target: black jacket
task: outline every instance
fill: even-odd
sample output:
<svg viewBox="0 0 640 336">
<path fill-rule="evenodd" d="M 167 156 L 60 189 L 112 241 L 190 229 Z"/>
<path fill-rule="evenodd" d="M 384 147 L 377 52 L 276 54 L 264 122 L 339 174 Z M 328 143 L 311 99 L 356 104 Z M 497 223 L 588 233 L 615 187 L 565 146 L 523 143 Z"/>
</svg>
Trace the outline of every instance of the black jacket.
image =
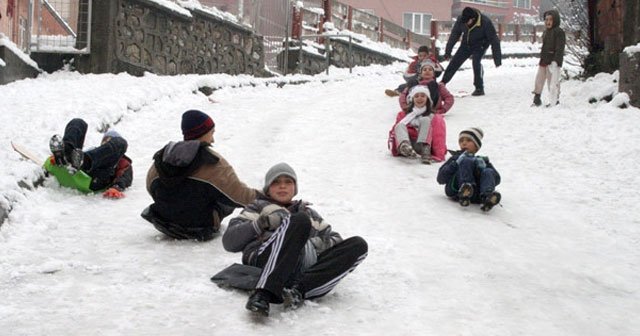
<svg viewBox="0 0 640 336">
<path fill-rule="evenodd" d="M 459 16 L 453 27 L 445 49 L 445 55 L 450 56 L 453 48 L 462 34 L 461 48 L 465 47 L 474 50 L 481 50 L 485 51 L 491 45 L 493 59 L 496 66 L 501 65 L 502 53 L 501 55 L 500 41 L 498 37 L 494 26 L 490 18 L 478 11 L 478 17 L 470 29 L 466 24 Z"/>
</svg>

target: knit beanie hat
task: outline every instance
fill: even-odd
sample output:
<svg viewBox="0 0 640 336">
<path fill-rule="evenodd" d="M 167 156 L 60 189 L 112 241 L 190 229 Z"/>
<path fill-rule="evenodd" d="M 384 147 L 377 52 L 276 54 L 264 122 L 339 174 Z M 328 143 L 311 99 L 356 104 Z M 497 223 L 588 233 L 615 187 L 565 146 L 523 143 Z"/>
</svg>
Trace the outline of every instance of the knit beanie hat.
<svg viewBox="0 0 640 336">
<path fill-rule="evenodd" d="M 102 141 L 106 140 L 108 138 L 122 138 L 122 137 L 118 132 L 113 129 L 109 129 L 108 131 L 104 133 Z"/>
<path fill-rule="evenodd" d="M 459 139 L 466 138 L 472 141 L 476 146 L 478 150 L 481 148 L 482 144 L 483 132 L 480 128 L 476 127 L 470 127 L 460 132 L 459 137 Z"/>
<path fill-rule="evenodd" d="M 413 98 L 415 94 L 421 92 L 426 94 L 429 104 L 433 105 L 429 88 L 427 86 L 423 85 L 415 85 L 409 92 L 407 96 L 407 101 L 409 102 L 413 102 Z"/>
<path fill-rule="evenodd" d="M 192 140 L 196 139 L 205 134 L 215 127 L 214 121 L 206 114 L 198 110 L 189 110 L 184 112 L 182 116 L 181 127 L 184 139 L 185 140 Z"/>
<path fill-rule="evenodd" d="M 470 7 L 465 7 L 463 10 L 461 15 L 460 18 L 461 19 L 463 23 L 465 23 L 470 19 L 475 19 L 478 17 L 478 13 L 474 8 Z"/>
<path fill-rule="evenodd" d="M 270 186 L 277 178 L 284 175 L 289 177 L 293 179 L 296 183 L 294 193 L 294 197 L 298 193 L 297 176 L 293 168 L 286 163 L 282 162 L 275 165 L 269 169 L 265 176 L 265 184 L 263 188 L 263 192 L 267 195 Z"/>
<path fill-rule="evenodd" d="M 435 63 L 431 60 L 429 59 L 425 59 L 427 60 L 422 61 L 420 67 L 420 71 L 422 71 L 422 69 L 426 66 L 430 66 L 435 72 L 436 67 Z"/>
</svg>

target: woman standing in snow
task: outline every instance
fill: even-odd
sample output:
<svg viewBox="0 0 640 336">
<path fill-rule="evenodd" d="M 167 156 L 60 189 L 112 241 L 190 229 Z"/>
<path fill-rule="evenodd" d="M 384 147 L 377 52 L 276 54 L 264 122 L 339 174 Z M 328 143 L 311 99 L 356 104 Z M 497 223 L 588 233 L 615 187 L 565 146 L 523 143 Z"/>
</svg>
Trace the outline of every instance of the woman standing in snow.
<svg viewBox="0 0 640 336">
<path fill-rule="evenodd" d="M 543 43 L 541 49 L 540 60 L 538 69 L 535 80 L 534 95 L 533 105 L 538 106 L 542 105 L 541 94 L 546 80 L 550 95 L 548 106 L 559 104 L 560 84 L 560 71 L 562 67 L 566 39 L 564 30 L 560 26 L 560 16 L 557 10 L 551 10 L 544 13 L 546 31 L 545 29 L 542 37 Z"/>
</svg>

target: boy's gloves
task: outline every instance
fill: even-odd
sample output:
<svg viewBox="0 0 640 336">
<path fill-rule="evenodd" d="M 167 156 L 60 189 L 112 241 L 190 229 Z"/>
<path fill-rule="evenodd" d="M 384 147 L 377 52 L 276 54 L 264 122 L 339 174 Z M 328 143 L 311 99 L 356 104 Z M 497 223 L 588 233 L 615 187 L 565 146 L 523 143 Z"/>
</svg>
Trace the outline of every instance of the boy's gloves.
<svg viewBox="0 0 640 336">
<path fill-rule="evenodd" d="M 458 158 L 457 157 L 456 162 L 459 166 L 463 160 L 467 157 L 472 157 L 473 155 L 465 151 L 466 152 L 462 152 Z"/>
<path fill-rule="evenodd" d="M 283 209 L 278 209 L 270 213 L 261 214 L 256 221 L 258 226 L 265 231 L 267 230 L 272 231 L 276 230 L 281 224 L 283 218 L 285 218 L 289 215 L 288 211 L 282 208 Z"/>
<path fill-rule="evenodd" d="M 486 166 L 485 158 L 481 157 L 476 157 L 475 161 L 476 167 L 480 170 L 481 170 L 485 169 L 487 165 Z"/>
<path fill-rule="evenodd" d="M 125 196 L 125 194 L 117 188 L 116 187 L 112 187 L 108 189 L 103 193 L 103 197 L 113 199 L 117 199 L 124 198 Z"/>
</svg>

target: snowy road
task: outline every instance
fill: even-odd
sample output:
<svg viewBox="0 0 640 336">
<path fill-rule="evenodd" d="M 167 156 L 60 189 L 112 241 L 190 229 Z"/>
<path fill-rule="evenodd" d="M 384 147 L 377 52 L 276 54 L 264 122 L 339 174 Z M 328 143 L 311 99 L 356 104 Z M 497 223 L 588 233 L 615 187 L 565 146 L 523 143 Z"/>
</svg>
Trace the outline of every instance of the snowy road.
<svg viewBox="0 0 640 336">
<path fill-rule="evenodd" d="M 529 107 L 536 60 L 507 60 L 502 68 L 486 68 L 486 96 L 459 98 L 446 117 L 449 147 L 456 147 L 458 131 L 474 125 L 486 131 L 481 153 L 488 156 L 502 175 L 503 206 L 485 215 L 476 207 L 462 208 L 447 199 L 435 179 L 438 167 L 390 157 L 385 140 L 398 108 L 397 100 L 384 96 L 383 89 L 397 86 L 402 65 L 356 69 L 354 77 L 338 69 L 305 85 L 227 87 L 214 92 L 212 101 L 195 90 L 204 83 L 233 84 L 253 79 L 224 76 L 132 77 L 125 75 L 86 75 L 63 73 L 1 86 L 0 140 L 7 145 L 0 152 L 5 167 L 0 170 L 6 197 L 15 199 L 13 212 L 0 229 L 0 335 L 15 335 L 471 335 L 638 335 L 640 324 L 640 217 L 637 213 L 640 155 L 640 110 L 619 109 L 607 103 L 587 104 L 588 98 L 610 88 L 614 77 L 604 74 L 589 82 L 564 81 L 561 106 L 549 109 Z M 241 257 L 224 251 L 219 238 L 205 243 L 166 240 L 138 215 L 151 202 L 143 182 L 153 154 L 168 141 L 180 139 L 180 113 L 193 107 L 210 113 L 216 123 L 216 149 L 231 162 L 239 176 L 252 186 L 261 187 L 266 169 L 283 160 L 298 170 L 300 197 L 307 200 L 345 237 L 361 235 L 369 242 L 369 258 L 328 296 L 291 313 L 274 306 L 268 323 L 255 324 L 244 308 L 247 294 L 219 289 L 208 280 L 213 274 Z M 112 201 L 59 188 L 51 181 L 34 191 L 11 189 L 17 180 L 37 174 L 37 167 L 20 160 L 7 143 L 17 139 L 44 157 L 49 136 L 62 131 L 68 118 L 85 117 L 90 127 L 86 144 L 99 142 L 98 126 L 120 120 L 115 128 L 129 140 L 129 155 L 134 161 L 135 182 L 124 200 Z M 471 90 L 472 71 L 461 71 L 448 86 L 451 91 Z"/>
</svg>

